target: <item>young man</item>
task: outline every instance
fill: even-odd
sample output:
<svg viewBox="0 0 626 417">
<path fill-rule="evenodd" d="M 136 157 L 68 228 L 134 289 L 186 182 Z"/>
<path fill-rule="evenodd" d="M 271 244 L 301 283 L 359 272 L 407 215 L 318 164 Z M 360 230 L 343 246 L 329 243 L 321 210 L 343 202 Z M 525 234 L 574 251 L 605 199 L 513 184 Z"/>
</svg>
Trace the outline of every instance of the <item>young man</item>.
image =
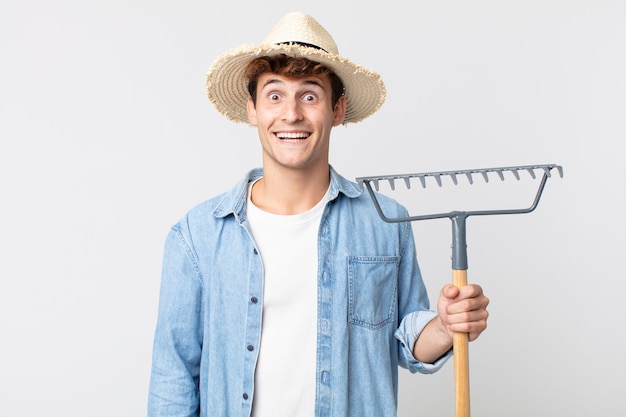
<svg viewBox="0 0 626 417">
<path fill-rule="evenodd" d="M 208 97 L 229 119 L 256 125 L 263 150 L 263 168 L 250 171 L 235 188 L 192 209 L 171 231 L 166 241 L 158 321 L 155 336 L 149 402 L 149 416 L 234 416 L 279 417 L 283 416 L 388 417 L 396 416 L 398 365 L 424 373 L 437 371 L 451 354 L 453 332 L 467 332 L 473 341 L 486 327 L 488 300 L 476 284 L 458 289 L 449 285 L 441 289 L 436 312 L 430 311 L 428 298 L 418 267 L 410 223 L 388 224 L 380 220 L 371 201 L 354 183 L 342 178 L 329 164 L 329 144 L 332 127 L 362 120 L 376 111 L 385 99 L 385 88 L 379 76 L 339 56 L 333 38 L 310 16 L 294 12 L 281 19 L 260 46 L 248 46 L 229 51 L 214 62 L 207 76 Z M 385 212 L 401 216 L 407 211 L 391 199 L 380 196 Z"/>
</svg>

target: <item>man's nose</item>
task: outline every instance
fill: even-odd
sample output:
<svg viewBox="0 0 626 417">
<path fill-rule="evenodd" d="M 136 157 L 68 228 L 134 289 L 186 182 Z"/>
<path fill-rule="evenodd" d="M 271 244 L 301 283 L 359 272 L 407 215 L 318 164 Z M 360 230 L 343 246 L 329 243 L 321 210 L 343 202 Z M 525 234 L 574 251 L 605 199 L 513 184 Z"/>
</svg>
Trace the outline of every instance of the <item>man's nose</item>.
<svg viewBox="0 0 626 417">
<path fill-rule="evenodd" d="M 286 99 L 283 111 L 283 121 L 289 123 L 293 123 L 303 119 L 300 102 L 296 98 Z"/>
</svg>

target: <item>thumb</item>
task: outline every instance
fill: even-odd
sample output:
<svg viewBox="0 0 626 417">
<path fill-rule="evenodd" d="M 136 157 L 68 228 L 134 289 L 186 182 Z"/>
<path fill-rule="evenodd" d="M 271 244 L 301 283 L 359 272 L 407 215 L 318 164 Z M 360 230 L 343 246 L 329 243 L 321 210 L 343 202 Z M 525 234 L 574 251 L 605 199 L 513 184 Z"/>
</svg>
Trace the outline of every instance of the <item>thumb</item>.
<svg viewBox="0 0 626 417">
<path fill-rule="evenodd" d="M 443 287 L 441 294 L 445 297 L 449 299 L 455 299 L 460 293 L 460 289 L 455 286 L 451 284 L 447 284 L 447 285 Z"/>
</svg>

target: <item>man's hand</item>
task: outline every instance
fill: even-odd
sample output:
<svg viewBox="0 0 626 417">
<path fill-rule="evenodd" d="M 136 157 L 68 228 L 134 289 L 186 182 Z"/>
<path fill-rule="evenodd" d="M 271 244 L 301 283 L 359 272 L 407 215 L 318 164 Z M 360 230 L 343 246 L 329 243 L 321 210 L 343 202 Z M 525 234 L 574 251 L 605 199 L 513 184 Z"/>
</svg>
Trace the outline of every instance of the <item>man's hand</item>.
<svg viewBox="0 0 626 417">
<path fill-rule="evenodd" d="M 469 341 L 474 340 L 487 328 L 487 321 L 489 314 L 487 310 L 489 299 L 484 295 L 481 286 L 474 284 L 468 284 L 460 289 L 450 284 L 443 287 L 441 291 L 437 306 L 438 317 L 446 329 L 451 341 L 453 333 L 457 332 L 469 334 Z"/>
<path fill-rule="evenodd" d="M 458 288 L 450 284 L 442 288 L 437 305 L 438 316 L 429 322 L 421 333 L 414 346 L 413 353 L 416 359 L 426 363 L 432 363 L 443 355 L 452 347 L 454 332 L 469 333 L 469 340 L 475 340 L 487 326 L 488 313 L 486 308 L 490 300 L 484 295 L 481 286 L 473 284 Z"/>
</svg>

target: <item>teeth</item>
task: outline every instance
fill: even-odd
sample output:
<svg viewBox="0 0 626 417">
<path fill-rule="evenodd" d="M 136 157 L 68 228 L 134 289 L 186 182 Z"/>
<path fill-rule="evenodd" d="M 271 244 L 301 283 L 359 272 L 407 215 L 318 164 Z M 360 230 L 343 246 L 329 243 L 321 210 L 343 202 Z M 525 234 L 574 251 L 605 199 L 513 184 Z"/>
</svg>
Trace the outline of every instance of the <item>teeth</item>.
<svg viewBox="0 0 626 417">
<path fill-rule="evenodd" d="M 306 133 L 301 133 L 281 132 L 276 135 L 281 139 L 306 139 L 309 135 Z"/>
</svg>

